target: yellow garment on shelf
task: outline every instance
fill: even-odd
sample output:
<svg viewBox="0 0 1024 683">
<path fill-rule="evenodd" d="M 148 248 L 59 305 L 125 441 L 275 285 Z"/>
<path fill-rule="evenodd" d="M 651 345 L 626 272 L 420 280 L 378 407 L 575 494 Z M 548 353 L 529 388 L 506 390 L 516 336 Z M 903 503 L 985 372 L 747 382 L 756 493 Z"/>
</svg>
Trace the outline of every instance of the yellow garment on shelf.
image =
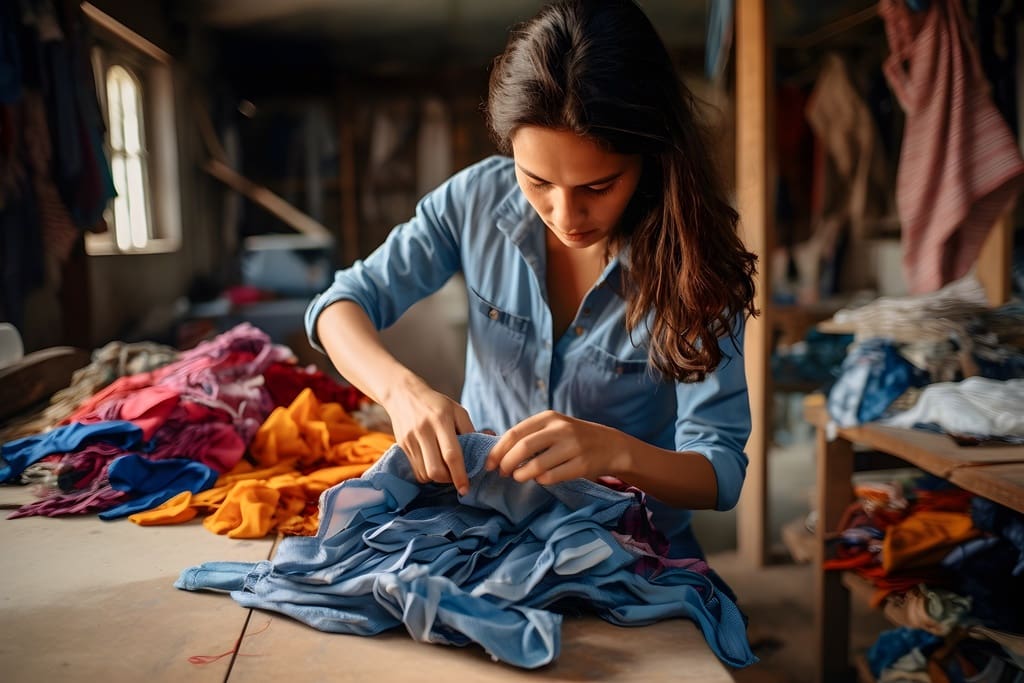
<svg viewBox="0 0 1024 683">
<path fill-rule="evenodd" d="M 924 510 L 912 514 L 902 521 L 887 528 L 882 549 L 882 565 L 886 572 L 936 564 L 952 549 L 963 542 L 980 535 L 980 531 L 974 528 L 970 515 L 966 513 L 929 510 Z"/>
<path fill-rule="evenodd" d="M 323 491 L 343 481 L 361 476 L 396 441 L 390 434 L 365 430 L 336 403 L 320 404 L 310 389 L 303 391 L 287 409 L 277 408 L 259 429 L 250 447 L 250 454 L 257 466 L 245 459 L 218 479 L 214 487 L 196 494 L 184 491 L 156 508 L 130 516 L 132 521 L 141 525 L 173 524 L 187 521 L 200 513 L 209 514 L 202 524 L 212 532 L 235 538 L 260 538 L 276 530 L 288 535 L 314 535 L 318 525 L 317 502 Z"/>
</svg>

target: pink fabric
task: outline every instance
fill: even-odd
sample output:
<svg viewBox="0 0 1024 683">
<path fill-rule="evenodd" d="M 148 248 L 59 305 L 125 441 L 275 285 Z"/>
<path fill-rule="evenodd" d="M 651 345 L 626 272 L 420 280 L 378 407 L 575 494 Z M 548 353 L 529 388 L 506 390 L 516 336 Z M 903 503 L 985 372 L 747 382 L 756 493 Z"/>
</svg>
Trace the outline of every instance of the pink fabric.
<svg viewBox="0 0 1024 683">
<path fill-rule="evenodd" d="M 903 264 L 908 287 L 913 294 L 931 292 L 967 274 L 974 264 L 983 243 L 996 219 L 1010 205 L 1020 188 L 1024 165 L 1013 135 L 992 102 L 959 0 L 933 0 L 927 12 L 915 13 L 901 0 L 880 0 L 879 12 L 884 21 L 891 52 L 883 66 L 884 74 L 906 114 L 900 162 L 897 177 L 897 208 L 902 226 Z"/>
<path fill-rule="evenodd" d="M 155 371 L 122 377 L 84 403 L 67 421 L 95 422 L 105 420 L 129 420 L 143 428 L 147 444 L 141 454 L 148 459 L 186 458 L 201 462 L 219 472 L 229 471 L 242 459 L 247 445 L 275 405 L 264 383 L 263 372 L 274 363 L 295 362 L 287 347 L 274 345 L 266 334 L 248 323 L 244 323 L 180 355 L 177 361 Z M 72 514 L 105 510 L 122 501 L 125 495 L 110 489 L 106 476 L 107 468 L 112 460 L 126 453 L 116 448 L 91 447 L 62 456 L 60 472 L 61 486 L 65 491 L 21 508 L 16 516 Z"/>
</svg>

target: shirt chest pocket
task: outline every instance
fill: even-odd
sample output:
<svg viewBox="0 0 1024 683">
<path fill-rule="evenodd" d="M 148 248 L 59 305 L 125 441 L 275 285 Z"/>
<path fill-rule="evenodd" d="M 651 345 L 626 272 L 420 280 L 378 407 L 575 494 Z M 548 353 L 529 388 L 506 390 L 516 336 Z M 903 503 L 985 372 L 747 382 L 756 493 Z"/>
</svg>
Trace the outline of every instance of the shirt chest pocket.
<svg viewBox="0 0 1024 683">
<path fill-rule="evenodd" d="M 505 374 L 514 371 L 520 364 L 527 339 L 530 322 L 528 318 L 516 315 L 505 310 L 482 296 L 475 289 L 469 288 L 470 313 L 469 318 L 470 335 L 474 353 L 483 368 Z"/>
<path fill-rule="evenodd" d="M 621 358 L 598 346 L 589 345 L 573 362 L 571 383 L 573 399 L 578 408 L 578 417 L 625 429 L 626 424 L 649 417 L 652 401 L 657 401 L 656 395 L 661 387 L 654 374 L 650 371 L 646 360 Z"/>
</svg>

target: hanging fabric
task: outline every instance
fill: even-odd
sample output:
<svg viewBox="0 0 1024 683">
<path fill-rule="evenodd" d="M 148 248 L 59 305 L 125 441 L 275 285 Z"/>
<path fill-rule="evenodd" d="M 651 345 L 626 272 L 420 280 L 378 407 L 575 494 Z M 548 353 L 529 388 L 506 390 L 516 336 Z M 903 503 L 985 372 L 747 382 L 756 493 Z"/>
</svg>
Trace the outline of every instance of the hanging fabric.
<svg viewBox="0 0 1024 683">
<path fill-rule="evenodd" d="M 906 281 L 912 294 L 930 292 L 961 277 L 971 269 L 996 218 L 1006 210 L 1021 187 L 1024 164 L 1013 135 L 992 102 L 959 0 L 936 0 L 925 12 L 913 13 L 903 0 L 880 0 L 879 13 L 883 19 L 891 52 L 883 65 L 884 73 L 906 116 L 896 187 L 898 212 L 902 226 L 903 262 Z"/>
</svg>

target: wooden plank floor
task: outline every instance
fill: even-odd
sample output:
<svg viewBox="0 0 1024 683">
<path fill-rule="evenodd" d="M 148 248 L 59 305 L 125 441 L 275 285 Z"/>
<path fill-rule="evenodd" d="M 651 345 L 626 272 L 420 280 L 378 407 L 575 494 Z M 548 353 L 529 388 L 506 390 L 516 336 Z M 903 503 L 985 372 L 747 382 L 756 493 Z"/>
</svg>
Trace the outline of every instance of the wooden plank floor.
<svg viewBox="0 0 1024 683">
<path fill-rule="evenodd" d="M 107 522 L 92 517 L 0 519 L 0 679 L 8 683 L 35 683 L 39 681 L 128 682 L 230 681 L 279 683 L 284 680 L 402 682 L 421 678 L 506 683 L 518 681 L 697 681 L 715 683 L 733 681 L 730 671 L 716 659 L 692 621 L 674 620 L 643 628 L 618 628 L 593 617 L 565 619 L 560 657 L 554 664 L 532 673 L 492 661 L 480 647 L 455 648 L 416 643 L 402 630 L 371 638 L 323 633 L 280 614 L 244 609 L 225 594 L 181 592 L 172 586 L 182 569 L 207 561 L 256 561 L 272 556 L 273 540 L 234 540 L 212 534 L 195 521 L 184 525 L 142 528 L 124 520 Z M 30 499 L 25 488 L 0 486 L 0 512 L 5 518 L 11 507 Z M 239 642 L 238 651 L 206 664 L 191 663 L 189 658 L 231 653 Z"/>
</svg>

